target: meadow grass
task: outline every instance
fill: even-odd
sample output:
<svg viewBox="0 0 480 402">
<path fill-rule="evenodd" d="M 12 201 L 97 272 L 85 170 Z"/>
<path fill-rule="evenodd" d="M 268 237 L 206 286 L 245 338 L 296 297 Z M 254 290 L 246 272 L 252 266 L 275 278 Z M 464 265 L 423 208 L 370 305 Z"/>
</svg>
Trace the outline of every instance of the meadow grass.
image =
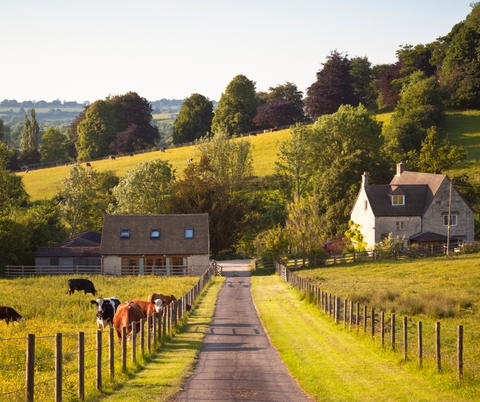
<svg viewBox="0 0 480 402">
<path fill-rule="evenodd" d="M 183 171 L 187 166 L 186 159 L 191 158 L 198 161 L 198 154 L 194 146 L 169 149 L 164 153 L 158 151 L 131 156 L 119 157 L 114 160 L 102 160 L 91 162 L 92 168 L 100 172 L 107 170 L 113 170 L 119 177 L 123 177 L 128 170 L 132 170 L 136 168 L 138 163 L 157 159 L 168 160 L 176 171 L 177 177 L 182 177 Z M 22 177 L 27 192 L 31 198 L 31 202 L 38 201 L 44 199 L 49 199 L 56 194 L 63 178 L 67 176 L 72 165 L 36 170 L 32 170 L 27 173 L 22 172 L 16 173 Z M 254 175 L 261 177 L 272 174 L 277 156 L 278 144 L 288 136 L 289 130 L 276 131 L 278 132 L 267 133 L 255 136 L 236 139 L 250 141 L 253 145 Z"/>
<path fill-rule="evenodd" d="M 378 344 L 366 337 L 342 328 L 323 316 L 318 307 L 309 303 L 295 290 L 276 276 L 257 276 L 252 278 L 252 293 L 258 312 L 272 343 L 277 349 L 290 372 L 297 380 L 302 388 L 315 400 L 324 401 L 465 401 L 478 400 L 479 393 L 475 384 L 458 385 L 451 374 L 438 374 L 429 366 L 419 371 L 414 361 L 402 362 L 398 355 L 386 349 L 379 348 Z"/>
<path fill-rule="evenodd" d="M 64 358 L 64 373 L 76 371 L 77 334 L 81 331 L 85 332 L 86 350 L 95 349 L 95 333 L 97 329 L 95 313 L 96 306 L 89 302 L 100 296 L 105 297 L 117 296 L 121 301 L 136 299 L 146 300 L 150 293 L 174 294 L 178 297 L 186 293 L 197 281 L 199 277 L 161 277 L 149 276 L 127 277 L 114 277 L 96 276 L 90 277 L 98 292 L 97 296 L 76 292 L 72 295 L 67 295 L 69 276 L 46 276 L 12 279 L 0 279 L 0 304 L 12 307 L 26 319 L 22 322 L 8 325 L 2 321 L 0 325 L 2 329 L 0 343 L 0 366 L 17 365 L 12 367 L 0 367 L 0 395 L 25 387 L 25 368 L 26 334 L 36 334 L 35 360 L 47 359 L 35 364 L 35 384 L 54 378 L 53 360 L 55 339 L 52 337 L 57 333 L 63 333 L 63 354 L 75 353 Z M 53 400 L 53 382 L 48 382 L 37 390 L 38 400 Z M 95 366 L 95 352 L 90 352 L 85 355 L 85 367 Z M 95 369 L 86 371 L 86 384 L 94 384 Z M 74 375 L 65 380 L 65 389 L 75 388 L 76 378 Z M 108 344 L 107 333 L 104 332 L 104 345 Z M 104 377 L 108 377 L 106 365 Z M 116 372 L 121 371 L 118 366 Z"/>
</svg>

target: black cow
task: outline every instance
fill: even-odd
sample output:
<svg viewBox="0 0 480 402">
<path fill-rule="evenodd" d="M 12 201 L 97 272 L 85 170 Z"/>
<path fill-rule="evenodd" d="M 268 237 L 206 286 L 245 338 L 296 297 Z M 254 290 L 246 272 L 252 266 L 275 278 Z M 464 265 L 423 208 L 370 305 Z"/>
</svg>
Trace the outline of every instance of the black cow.
<svg viewBox="0 0 480 402">
<path fill-rule="evenodd" d="M 96 318 L 97 316 L 97 323 L 99 330 L 104 330 L 107 324 L 113 327 L 113 318 L 115 315 L 117 308 L 121 303 L 119 299 L 115 297 L 109 298 L 98 298 L 96 301 L 91 299 L 91 303 L 97 305 Z"/>
<path fill-rule="evenodd" d="M 93 284 L 90 280 L 84 279 L 70 279 L 69 281 L 68 279 L 69 295 L 73 294 L 75 290 L 79 291 L 84 290 L 85 294 L 90 293 L 95 296 L 96 294 L 97 293 Z"/>
<path fill-rule="evenodd" d="M 24 318 L 13 309 L 13 308 L 5 306 L 0 306 L 0 320 L 3 319 L 6 321 L 7 325 L 11 322 L 15 322 L 24 321 Z"/>
</svg>

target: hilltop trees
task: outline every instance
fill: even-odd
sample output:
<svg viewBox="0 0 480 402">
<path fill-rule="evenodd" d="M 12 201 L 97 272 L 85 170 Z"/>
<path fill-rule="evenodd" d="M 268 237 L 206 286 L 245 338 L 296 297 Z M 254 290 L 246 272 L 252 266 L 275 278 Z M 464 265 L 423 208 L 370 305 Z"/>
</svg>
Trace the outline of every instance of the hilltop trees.
<svg viewBox="0 0 480 402">
<path fill-rule="evenodd" d="M 262 105 L 257 108 L 257 114 L 253 120 L 256 125 L 260 127 L 276 127 L 294 124 L 304 120 L 303 110 L 296 105 L 293 101 L 283 100 L 275 100 L 277 101 L 268 102 Z"/>
<path fill-rule="evenodd" d="M 14 152 L 14 150 L 7 150 L 7 147 L 5 143 L 0 142 L 0 189 L 1 187 L 0 196 L 0 217 L 8 215 L 13 209 L 25 204 L 28 200 L 28 195 L 26 191 L 21 177 L 10 172 L 7 168 L 7 164 Z"/>
<path fill-rule="evenodd" d="M 245 75 L 237 75 L 229 84 L 226 89 L 225 93 L 222 93 L 219 103 L 212 121 L 212 131 L 216 133 L 224 130 L 229 135 L 234 135 L 244 133 L 254 129 L 253 119 L 256 115 L 257 102 L 255 92 L 255 82 L 250 80 Z"/>
<path fill-rule="evenodd" d="M 213 111 L 213 103 L 207 98 L 202 95 L 196 93 L 188 97 L 182 105 L 179 115 L 175 121 L 173 135 L 173 143 L 176 144 L 195 141 L 206 135 L 211 131 L 212 122 L 214 114 Z"/>
<path fill-rule="evenodd" d="M 67 142 L 67 138 L 57 129 L 50 127 L 42 137 L 42 142 L 40 150 L 41 156 L 41 162 L 58 161 L 63 161 L 68 159 Z"/>
<path fill-rule="evenodd" d="M 305 102 L 308 114 L 315 118 L 327 114 L 335 113 L 341 105 L 349 104 L 354 106 L 358 106 L 358 99 L 355 94 L 352 78 L 350 74 L 351 69 L 351 65 L 347 55 L 344 55 L 335 50 L 331 52 L 327 58 L 327 62 L 323 64 L 323 68 L 317 74 L 317 80 L 307 89 L 307 98 Z"/>
</svg>

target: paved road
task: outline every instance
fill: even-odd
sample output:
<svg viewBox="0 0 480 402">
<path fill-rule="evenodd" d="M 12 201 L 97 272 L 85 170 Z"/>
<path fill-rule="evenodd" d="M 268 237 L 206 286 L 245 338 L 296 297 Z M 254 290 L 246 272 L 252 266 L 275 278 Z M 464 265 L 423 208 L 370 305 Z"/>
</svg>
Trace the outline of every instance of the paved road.
<svg viewBox="0 0 480 402">
<path fill-rule="evenodd" d="M 293 402 L 310 400 L 298 386 L 295 380 L 290 376 L 286 367 L 271 344 L 258 317 L 251 295 L 248 262 L 249 261 L 219 262 L 227 278 L 220 292 L 214 317 L 206 336 L 195 369 L 185 385 L 184 390 L 176 397 L 175 402 L 198 401 L 269 401 L 276 402 L 289 401 Z"/>
</svg>

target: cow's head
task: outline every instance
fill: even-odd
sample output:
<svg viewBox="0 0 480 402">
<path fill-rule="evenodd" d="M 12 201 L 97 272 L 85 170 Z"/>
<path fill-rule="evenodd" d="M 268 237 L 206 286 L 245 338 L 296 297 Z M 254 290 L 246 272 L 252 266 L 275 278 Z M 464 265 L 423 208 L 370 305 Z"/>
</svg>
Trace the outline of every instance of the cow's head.
<svg viewBox="0 0 480 402">
<path fill-rule="evenodd" d="M 159 313 L 162 311 L 163 305 L 163 301 L 161 299 L 157 299 L 157 301 L 156 299 L 154 303 L 155 305 L 155 310 L 158 314 Z"/>
<path fill-rule="evenodd" d="M 94 300 L 91 301 L 92 304 L 96 304 L 97 305 L 97 309 L 96 316 L 100 318 L 101 318 L 102 315 L 107 304 L 108 306 L 109 302 L 109 301 L 102 298 L 98 298 L 96 301 Z"/>
</svg>

